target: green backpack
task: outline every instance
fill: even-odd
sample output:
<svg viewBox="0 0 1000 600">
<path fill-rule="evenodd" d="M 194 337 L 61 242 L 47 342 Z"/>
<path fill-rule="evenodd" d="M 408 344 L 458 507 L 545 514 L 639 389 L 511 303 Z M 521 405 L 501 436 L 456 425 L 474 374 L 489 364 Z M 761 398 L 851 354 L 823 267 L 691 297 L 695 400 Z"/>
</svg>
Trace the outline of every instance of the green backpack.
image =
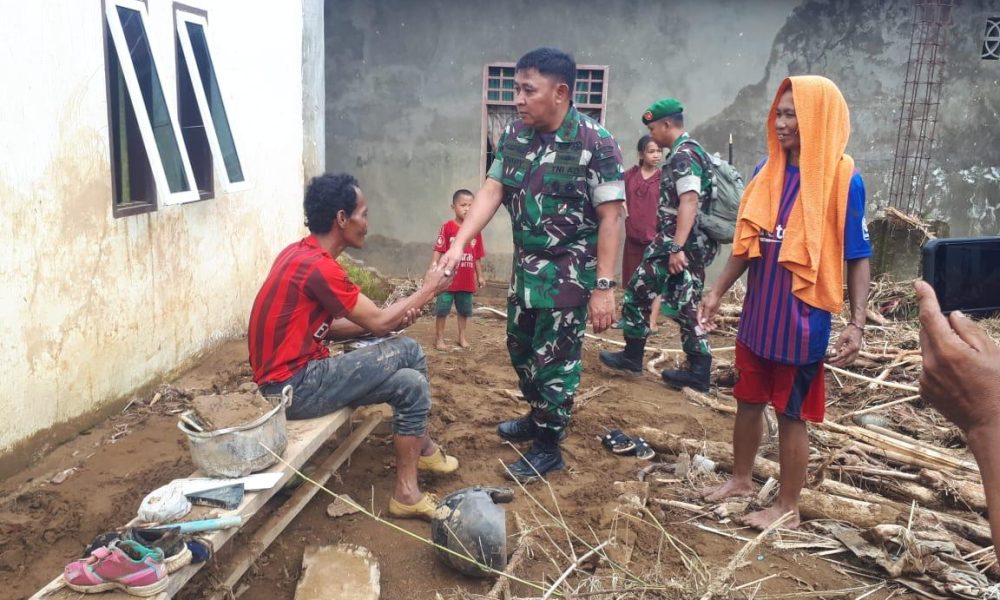
<svg viewBox="0 0 1000 600">
<path fill-rule="evenodd" d="M 718 153 L 710 154 L 696 141 L 692 139 L 692 143 L 698 146 L 709 159 L 712 165 L 711 190 L 710 197 L 702 204 L 702 211 L 698 218 L 697 225 L 708 237 L 717 242 L 725 244 L 732 243 L 734 235 L 738 212 L 745 185 L 742 177 L 735 167 L 721 157 Z"/>
</svg>

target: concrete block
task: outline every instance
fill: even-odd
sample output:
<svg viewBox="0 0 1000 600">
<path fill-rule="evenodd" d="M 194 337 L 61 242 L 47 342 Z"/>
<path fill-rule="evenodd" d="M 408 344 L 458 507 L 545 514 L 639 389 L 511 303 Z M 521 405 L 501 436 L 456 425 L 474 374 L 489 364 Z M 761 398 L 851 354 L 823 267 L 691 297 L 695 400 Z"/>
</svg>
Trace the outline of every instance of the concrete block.
<svg viewBox="0 0 1000 600">
<path fill-rule="evenodd" d="M 304 549 L 303 560 L 303 571 L 296 589 L 295 600 L 378 600 L 380 596 L 380 571 L 378 563 L 366 548 L 350 544 L 339 544 L 334 546 L 308 546 Z"/>
</svg>

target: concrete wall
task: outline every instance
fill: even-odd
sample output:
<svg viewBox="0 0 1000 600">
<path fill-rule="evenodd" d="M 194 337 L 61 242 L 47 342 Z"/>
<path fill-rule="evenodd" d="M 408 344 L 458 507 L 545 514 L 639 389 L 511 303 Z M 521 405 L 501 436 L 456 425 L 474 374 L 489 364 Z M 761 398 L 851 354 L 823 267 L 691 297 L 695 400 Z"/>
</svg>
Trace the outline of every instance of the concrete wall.
<svg viewBox="0 0 1000 600">
<path fill-rule="evenodd" d="M 810 1 L 793 10 L 776 36 L 766 67 L 758 82 L 741 90 L 731 105 L 693 132 L 716 148 L 732 130 L 740 149 L 738 164 L 745 172 L 767 151 L 762 125 L 778 84 L 787 75 L 814 73 L 831 77 L 843 91 L 851 110 L 852 134 L 848 150 L 865 177 L 870 210 L 887 205 L 893 166 L 912 27 L 913 9 L 911 1 Z M 986 17 L 997 17 L 996 3 L 988 0 L 962 0 L 956 1 L 943 58 L 945 62 L 937 126 L 921 215 L 928 219 L 939 219 L 949 222 L 952 235 L 994 235 L 1000 233 L 1000 61 L 980 59 Z"/>
<path fill-rule="evenodd" d="M 772 40 L 797 1 L 719 2 L 641 0 L 627 3 L 572 0 L 526 1 L 491 3 L 454 0 L 387 0 L 375 3 L 358 0 L 327 0 L 327 33 L 327 168 L 352 172 L 359 178 L 370 204 L 370 231 L 404 242 L 422 242 L 427 249 L 413 265 L 379 261 L 376 247 L 365 253 L 374 264 L 390 272 L 417 271 L 427 263 L 439 225 L 451 216 L 449 195 L 459 187 L 479 188 L 483 67 L 488 62 L 516 61 L 522 53 L 541 45 L 554 45 L 572 53 L 580 64 L 609 65 L 607 125 L 632 163 L 636 141 L 645 131 L 639 117 L 651 100 L 671 94 L 687 100 L 690 123 L 699 124 L 725 108 L 740 89 L 757 81 L 765 67 Z M 510 228 L 504 210 L 483 235 L 495 271 L 503 278 L 509 272 Z M 711 44 L 693 34 L 710 30 L 725 43 Z"/>
<path fill-rule="evenodd" d="M 789 74 L 824 73 L 839 83 L 851 107 L 854 129 L 850 148 L 869 183 L 870 207 L 886 201 L 911 33 L 912 3 L 907 0 L 851 0 L 742 2 L 731 0 L 609 2 L 586 0 L 517 1 L 492 3 L 437 0 L 405 1 L 326 0 L 327 19 L 327 167 L 357 174 L 371 202 L 371 230 L 404 244 L 418 242 L 426 245 L 427 256 L 412 264 L 378 261 L 378 247 L 365 252 L 375 264 L 391 272 L 419 270 L 430 255 L 431 240 L 441 222 L 450 216 L 449 193 L 459 187 L 476 188 L 479 175 L 483 65 L 495 61 L 512 61 L 531 48 L 551 44 L 573 53 L 579 63 L 610 65 L 607 124 L 632 162 L 634 144 L 644 131 L 637 117 L 651 100 L 672 94 L 684 100 L 689 128 L 711 149 L 725 153 L 729 132 L 735 137 L 735 162 L 746 173 L 764 154 L 763 122 L 778 82 Z M 1000 92 L 1000 64 L 978 58 L 986 17 L 995 16 L 987 0 L 959 1 L 947 53 L 948 66 L 927 212 L 951 220 L 956 234 L 1000 231 L 995 212 L 1000 201 L 997 115 Z M 486 230 L 487 249 L 510 251 L 509 221 L 502 215 Z"/>
<path fill-rule="evenodd" d="M 7 82 L 0 106 L 4 142 L 0 154 L 0 316 L 0 358 L 5 377 L 0 390 L 0 459 L 22 451 L 33 435 L 112 406 L 133 390 L 151 382 L 217 341 L 244 333 L 252 300 L 277 250 L 300 234 L 303 161 L 302 11 L 299 3 L 246 2 L 187 1 L 208 11 L 213 55 L 250 189 L 227 194 L 217 180 L 215 199 L 160 208 L 155 212 L 123 218 L 113 218 L 101 0 L 13 3 L 4 8 L 0 80 Z M 175 111 L 176 87 L 172 2 L 149 0 L 150 37 L 167 100 Z"/>
</svg>

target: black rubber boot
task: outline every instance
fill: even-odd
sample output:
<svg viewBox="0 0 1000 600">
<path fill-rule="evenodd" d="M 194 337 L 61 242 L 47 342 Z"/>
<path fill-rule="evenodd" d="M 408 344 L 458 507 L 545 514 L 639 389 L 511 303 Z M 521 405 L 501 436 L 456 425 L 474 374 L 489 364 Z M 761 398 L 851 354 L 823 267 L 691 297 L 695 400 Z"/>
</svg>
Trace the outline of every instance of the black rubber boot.
<svg viewBox="0 0 1000 600">
<path fill-rule="evenodd" d="M 632 375 L 641 375 L 643 371 L 643 357 L 646 338 L 630 338 L 626 337 L 625 340 L 626 345 L 624 351 L 618 352 L 613 352 L 603 351 L 599 352 L 599 359 L 601 363 L 610 368 Z"/>
<path fill-rule="evenodd" d="M 564 432 L 558 432 L 545 428 L 538 428 L 538 435 L 529 451 L 525 453 L 521 459 L 507 466 L 510 476 L 521 483 L 526 484 L 541 478 L 548 473 L 563 469 L 565 465 L 558 442 L 565 437 Z"/>
<path fill-rule="evenodd" d="M 497 434 L 503 439 L 515 443 L 533 441 L 537 436 L 539 429 L 533 417 L 533 412 L 519 418 L 501 422 L 497 427 Z M 566 430 L 564 429 L 560 433 L 559 442 L 566 438 Z"/>
<path fill-rule="evenodd" d="M 515 443 L 531 441 L 535 439 L 538 431 L 538 427 L 530 413 L 519 418 L 501 422 L 497 427 L 497 433 L 500 438 Z"/>
<path fill-rule="evenodd" d="M 706 392 L 710 391 L 711 364 L 712 360 L 711 355 L 688 354 L 688 370 L 665 370 L 660 374 L 664 382 L 676 388 L 690 387 L 701 392 Z"/>
</svg>

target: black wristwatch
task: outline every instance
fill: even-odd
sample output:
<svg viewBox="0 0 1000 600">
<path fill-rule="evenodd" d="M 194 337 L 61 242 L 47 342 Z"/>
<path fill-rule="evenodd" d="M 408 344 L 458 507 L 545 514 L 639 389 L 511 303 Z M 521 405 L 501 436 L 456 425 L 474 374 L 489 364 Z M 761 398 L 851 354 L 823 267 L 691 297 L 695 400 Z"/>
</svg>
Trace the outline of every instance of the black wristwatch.
<svg viewBox="0 0 1000 600">
<path fill-rule="evenodd" d="M 679 245 L 675 242 L 671 241 L 667 251 L 671 254 L 675 254 L 683 250 L 683 246 Z"/>
<path fill-rule="evenodd" d="M 617 286 L 617 282 L 611 279 L 601 277 L 603 278 L 597 278 L 596 283 L 596 290 L 607 290 L 615 288 Z"/>
</svg>

